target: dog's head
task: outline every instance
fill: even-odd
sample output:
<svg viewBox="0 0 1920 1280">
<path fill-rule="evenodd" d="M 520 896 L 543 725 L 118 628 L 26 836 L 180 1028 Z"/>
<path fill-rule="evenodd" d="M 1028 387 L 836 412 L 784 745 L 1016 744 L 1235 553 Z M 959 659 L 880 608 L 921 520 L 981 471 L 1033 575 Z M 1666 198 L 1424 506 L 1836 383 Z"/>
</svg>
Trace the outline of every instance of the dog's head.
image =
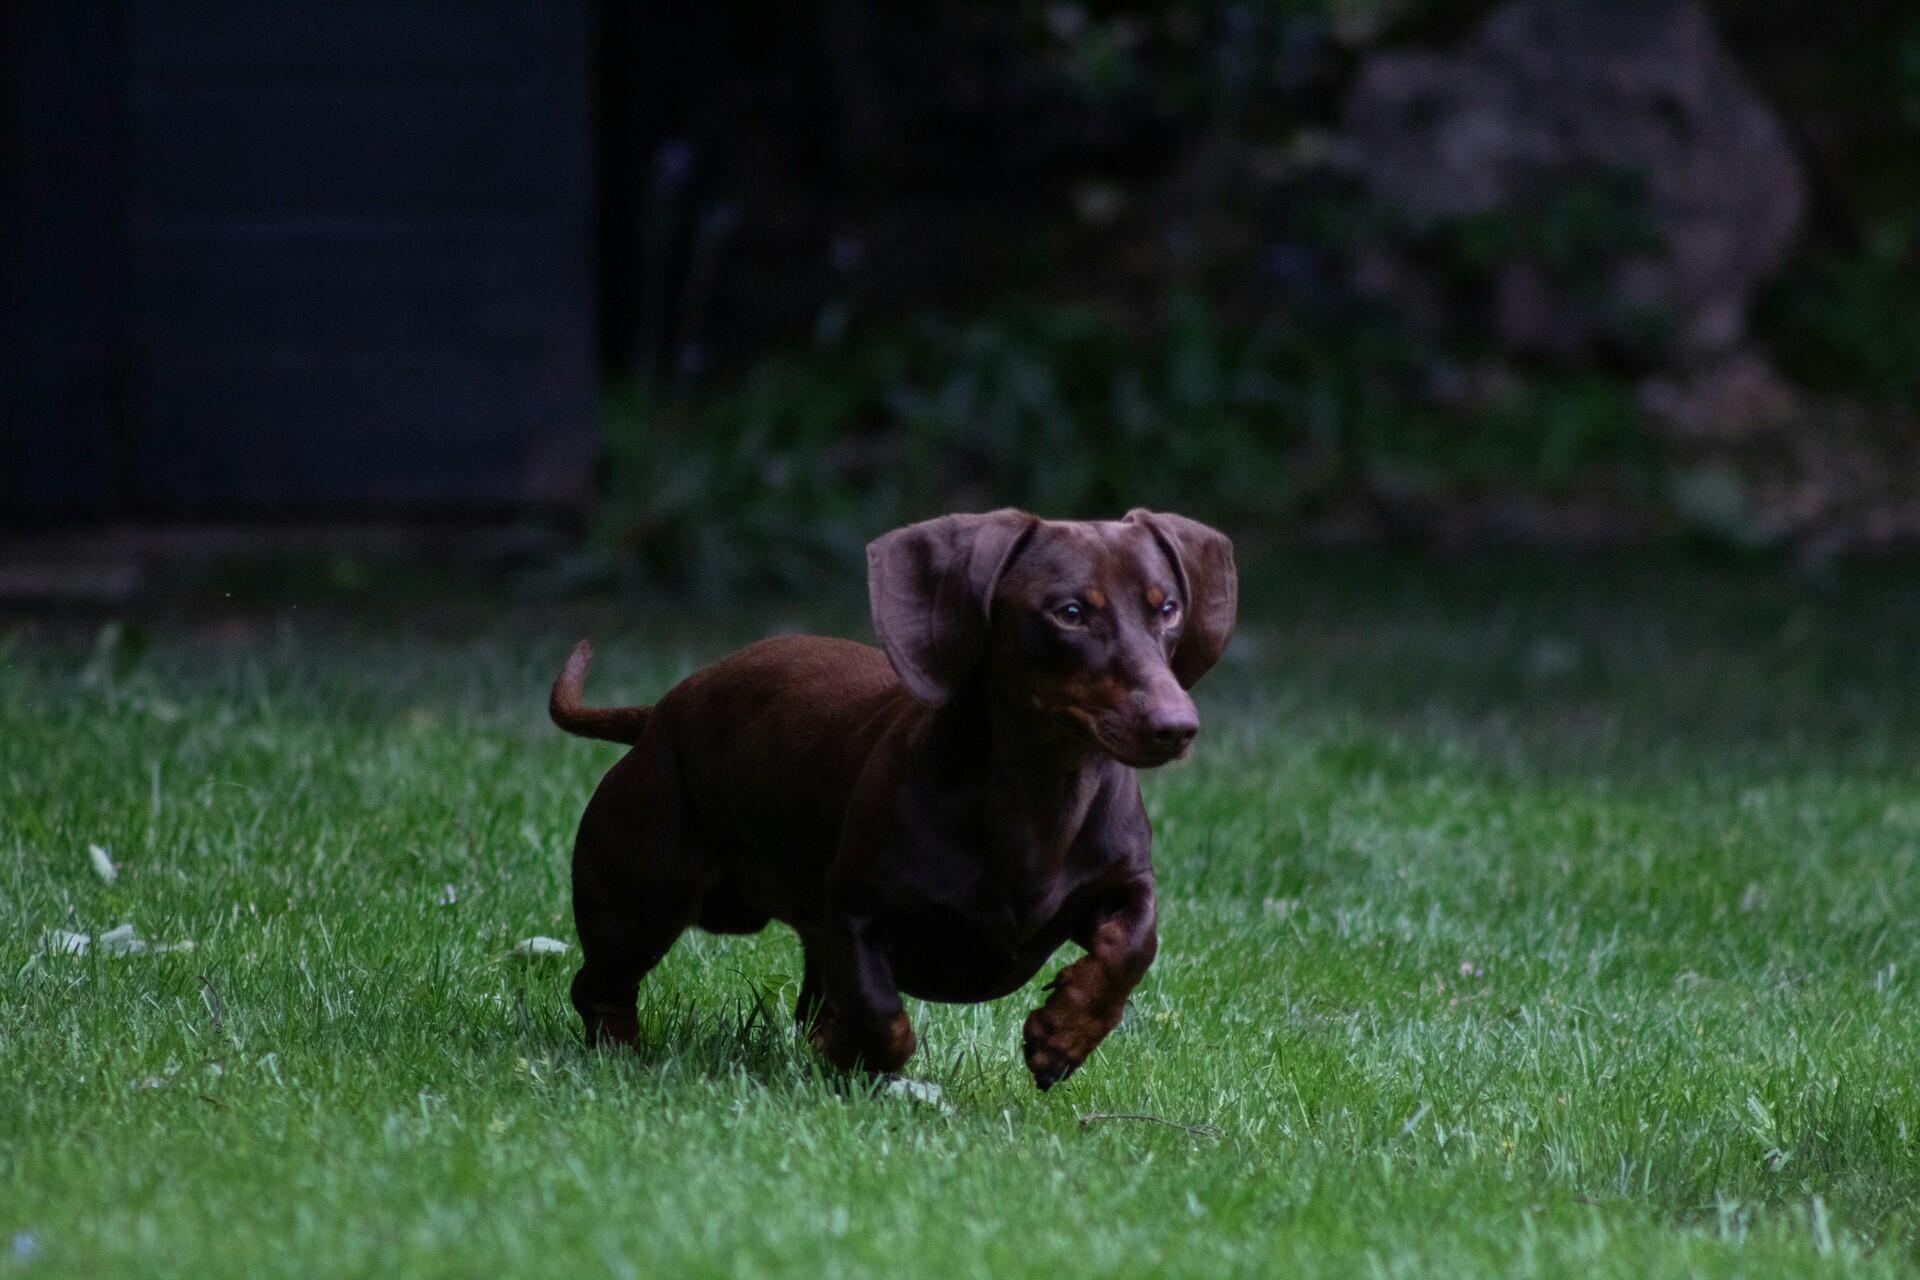
<svg viewBox="0 0 1920 1280">
<path fill-rule="evenodd" d="M 1187 691 L 1217 662 L 1233 631 L 1238 591 L 1230 541 L 1217 531 L 1182 516 L 1135 510 L 1118 522 L 1047 521 L 1009 509 L 984 515 L 949 515 L 888 533 L 868 547 L 870 597 L 875 630 L 897 675 L 914 695 L 931 704 L 943 704 L 981 669 L 995 694 L 1029 710 L 1102 754 L 1136 767 L 1154 767 L 1182 756 L 1198 730 L 1197 714 Z"/>
</svg>

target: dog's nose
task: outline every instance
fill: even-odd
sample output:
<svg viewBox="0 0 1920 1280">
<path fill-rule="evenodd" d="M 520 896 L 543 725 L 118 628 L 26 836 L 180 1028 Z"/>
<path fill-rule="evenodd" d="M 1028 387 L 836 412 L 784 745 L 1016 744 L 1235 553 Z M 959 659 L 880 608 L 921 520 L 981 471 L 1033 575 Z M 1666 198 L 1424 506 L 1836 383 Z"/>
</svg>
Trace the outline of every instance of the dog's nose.
<svg viewBox="0 0 1920 1280">
<path fill-rule="evenodd" d="M 1199 727 L 1197 711 L 1189 698 L 1176 701 L 1163 701 L 1150 708 L 1146 717 L 1147 733 L 1156 746 L 1172 754 L 1183 751 L 1197 734 Z"/>
</svg>

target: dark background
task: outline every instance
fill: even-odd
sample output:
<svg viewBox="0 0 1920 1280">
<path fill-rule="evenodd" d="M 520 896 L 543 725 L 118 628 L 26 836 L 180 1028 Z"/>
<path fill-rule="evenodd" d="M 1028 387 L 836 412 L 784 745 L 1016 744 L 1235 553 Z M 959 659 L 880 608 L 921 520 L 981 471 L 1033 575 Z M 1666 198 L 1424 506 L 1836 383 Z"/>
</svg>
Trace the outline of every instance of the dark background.
<svg viewBox="0 0 1920 1280">
<path fill-rule="evenodd" d="M 1395 202 L 1381 157 L 1448 145 L 1457 103 L 1500 88 L 1477 52 L 1509 6 L 1452 0 L 1037 4 L 840 0 L 682 5 L 506 0 L 395 4 L 121 2 L 10 5 L 2 12 L 4 275 L 0 282 L 0 523 L 20 529 L 216 520 L 539 519 L 582 549 L 559 577 L 713 586 L 804 585 L 841 574 L 873 532 L 936 511 L 1013 502 L 1061 516 L 1160 504 L 1281 539 L 1591 546 L 1683 539 L 1806 561 L 1906 552 L 1920 533 L 1915 407 L 1920 404 L 1920 12 L 1906 3 L 1533 1 L 1542 66 L 1616 58 L 1625 89 L 1556 103 L 1563 136 L 1626 137 L 1648 113 L 1678 140 L 1646 162 L 1571 143 L 1485 206 L 1436 214 Z M 1682 260 L 1661 164 L 1739 164 L 1715 139 L 1719 107 L 1658 86 L 1688 79 L 1641 46 L 1699 16 L 1733 93 L 1789 159 L 1753 207 L 1792 209 L 1791 234 L 1742 278 L 1737 336 L 1708 350 L 1687 345 L 1684 308 L 1616 306 L 1618 264 Z M 1407 55 L 1450 60 L 1445 92 L 1385 118 L 1365 87 L 1407 77 Z M 1514 320 L 1514 281 L 1545 281 L 1544 321 Z"/>
</svg>

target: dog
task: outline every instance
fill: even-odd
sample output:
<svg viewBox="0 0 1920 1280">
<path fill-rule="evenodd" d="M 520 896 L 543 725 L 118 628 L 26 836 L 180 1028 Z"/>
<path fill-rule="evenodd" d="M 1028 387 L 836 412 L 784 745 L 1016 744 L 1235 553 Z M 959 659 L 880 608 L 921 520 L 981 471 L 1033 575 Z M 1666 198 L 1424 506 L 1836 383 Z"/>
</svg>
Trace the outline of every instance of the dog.
<svg viewBox="0 0 1920 1280">
<path fill-rule="evenodd" d="M 1024 1061 L 1041 1091 L 1074 1073 L 1111 1030 L 1158 950 L 1151 832 L 1135 773 L 1184 757 L 1200 726 L 1188 690 L 1220 659 L 1235 625 L 1238 585 L 1229 538 L 1182 516 L 1135 510 L 1117 522 L 1054 521 L 1005 510 L 938 518 L 886 533 L 867 548 L 871 614 L 881 649 L 833 638 L 794 636 L 760 641 L 684 679 L 652 707 L 588 708 L 580 701 L 592 644 L 578 644 L 551 689 L 550 718 L 568 733 L 631 745 L 594 791 L 579 827 L 572 863 L 573 905 L 584 960 L 570 991 L 590 1043 L 635 1043 L 638 985 L 690 925 L 721 934 L 752 934 L 777 919 L 799 933 L 805 959 L 795 1018 L 815 1048 L 838 1069 L 897 1073 L 917 1046 L 901 996 L 959 1004 L 992 1000 L 1021 988 L 1068 939 L 1087 953 L 1061 970 L 1023 1026 Z"/>
</svg>

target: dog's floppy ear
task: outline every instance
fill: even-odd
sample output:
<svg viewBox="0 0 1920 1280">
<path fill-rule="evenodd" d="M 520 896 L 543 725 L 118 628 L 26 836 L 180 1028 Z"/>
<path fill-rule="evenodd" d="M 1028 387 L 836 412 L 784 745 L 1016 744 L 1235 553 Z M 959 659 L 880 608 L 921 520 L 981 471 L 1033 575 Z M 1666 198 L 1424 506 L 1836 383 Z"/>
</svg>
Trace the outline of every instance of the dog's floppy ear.
<svg viewBox="0 0 1920 1280">
<path fill-rule="evenodd" d="M 982 515 L 951 515 L 915 524 L 883 535 L 867 547 L 870 604 L 874 629 L 892 666 L 911 694 L 936 706 L 950 699 L 986 654 L 990 602 L 1001 573 L 1038 522 L 1035 516 L 1009 509 Z"/>
<path fill-rule="evenodd" d="M 1190 688 L 1219 660 L 1233 633 L 1237 610 L 1237 578 L 1231 541 L 1216 529 L 1179 515 L 1136 509 L 1126 514 L 1125 521 L 1145 526 L 1152 533 L 1179 573 L 1186 614 L 1184 627 L 1169 663 L 1181 687 Z"/>
</svg>

